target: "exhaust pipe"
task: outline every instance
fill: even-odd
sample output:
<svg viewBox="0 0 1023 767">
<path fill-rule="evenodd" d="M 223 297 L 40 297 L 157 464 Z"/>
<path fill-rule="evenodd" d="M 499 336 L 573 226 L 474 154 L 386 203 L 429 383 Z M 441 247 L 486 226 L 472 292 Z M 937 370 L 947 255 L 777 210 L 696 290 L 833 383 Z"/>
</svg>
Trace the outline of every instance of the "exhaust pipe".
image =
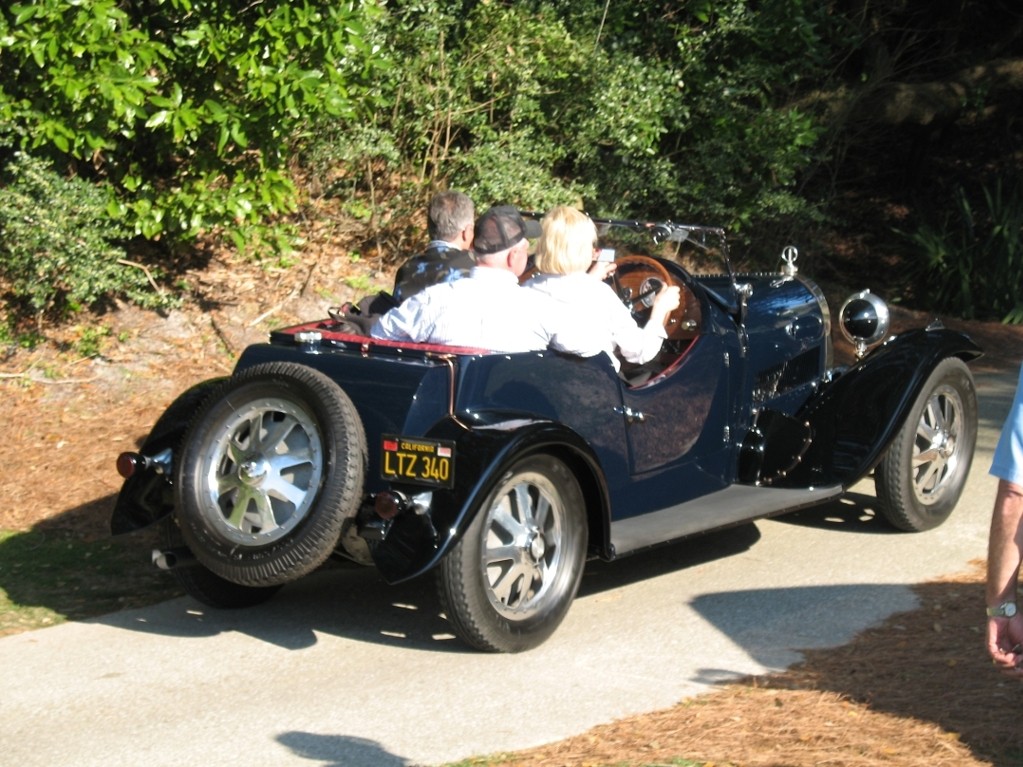
<svg viewBox="0 0 1023 767">
<path fill-rule="evenodd" d="M 169 549 L 153 549 L 151 554 L 152 562 L 159 570 L 169 571 L 179 567 L 197 564 L 194 554 L 186 547 L 176 547 Z"/>
</svg>

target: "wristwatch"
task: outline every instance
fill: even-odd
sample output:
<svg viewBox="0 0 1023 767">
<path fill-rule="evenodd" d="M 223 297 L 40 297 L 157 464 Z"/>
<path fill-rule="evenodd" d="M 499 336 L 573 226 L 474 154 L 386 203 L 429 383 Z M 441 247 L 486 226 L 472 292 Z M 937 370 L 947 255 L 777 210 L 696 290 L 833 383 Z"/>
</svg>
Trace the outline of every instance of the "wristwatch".
<svg viewBox="0 0 1023 767">
<path fill-rule="evenodd" d="M 986 611 L 988 617 L 992 617 L 1011 618 L 1015 616 L 1017 612 L 1017 607 L 1015 603 L 1011 602 L 1004 602 L 995 607 L 988 607 Z"/>
</svg>

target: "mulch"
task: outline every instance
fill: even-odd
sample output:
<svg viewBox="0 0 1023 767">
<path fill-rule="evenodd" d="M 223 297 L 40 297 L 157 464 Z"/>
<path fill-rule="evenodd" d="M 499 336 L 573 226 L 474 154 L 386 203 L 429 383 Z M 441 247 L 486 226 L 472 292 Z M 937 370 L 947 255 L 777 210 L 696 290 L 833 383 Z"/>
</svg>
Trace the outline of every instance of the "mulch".
<svg viewBox="0 0 1023 767">
<path fill-rule="evenodd" d="M 549 746 L 506 755 L 494 764 L 536 767 L 615 765 L 668 765 L 682 758 L 719 767 L 790 767 L 894 765 L 901 767 L 955 767 L 1023 765 L 1023 685 L 994 671 L 983 648 L 983 566 L 978 562 L 971 572 L 916 586 L 919 609 L 894 615 L 841 648 L 805 650 L 803 662 L 781 674 L 749 679 L 685 701 L 672 708 L 611 723 Z"/>
</svg>

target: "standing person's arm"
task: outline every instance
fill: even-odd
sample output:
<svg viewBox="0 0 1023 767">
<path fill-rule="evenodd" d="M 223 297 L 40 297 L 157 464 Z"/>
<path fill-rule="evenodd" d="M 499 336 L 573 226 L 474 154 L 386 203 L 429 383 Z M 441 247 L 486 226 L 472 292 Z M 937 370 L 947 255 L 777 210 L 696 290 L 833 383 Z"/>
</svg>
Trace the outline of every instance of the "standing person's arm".
<svg viewBox="0 0 1023 767">
<path fill-rule="evenodd" d="M 1023 647 L 1023 614 L 1005 615 L 1017 609 L 1017 592 L 1020 566 L 1023 559 L 1023 486 L 1000 479 L 992 516 L 989 542 L 986 599 L 989 614 L 986 634 L 989 653 L 995 665 L 1000 667 L 1008 674 L 1023 679 Z"/>
</svg>

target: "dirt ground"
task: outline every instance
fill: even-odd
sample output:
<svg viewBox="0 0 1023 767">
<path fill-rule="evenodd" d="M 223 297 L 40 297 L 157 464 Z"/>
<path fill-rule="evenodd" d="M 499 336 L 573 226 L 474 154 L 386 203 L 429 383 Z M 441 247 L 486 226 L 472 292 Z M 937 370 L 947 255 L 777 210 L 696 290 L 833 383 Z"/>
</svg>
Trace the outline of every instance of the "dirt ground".
<svg viewBox="0 0 1023 767">
<path fill-rule="evenodd" d="M 682 757 L 714 764 L 774 767 L 821 765 L 1023 765 L 1023 686 L 994 673 L 984 656 L 981 637 L 982 571 L 978 569 L 918 587 L 921 609 L 894 617 L 843 648 L 807 651 L 805 662 L 783 674 L 729 685 L 668 710 L 611 723 L 562 742 L 508 757 L 510 765 L 655 765 Z M 391 271 L 363 262 L 355 279 L 350 260 L 340 255 L 280 270 L 224 259 L 185 275 L 192 294 L 186 307 L 163 316 L 127 307 L 83 320 L 50 343 L 31 350 L 8 348 L 0 360 L 0 395 L 5 405 L 5 438 L 0 441 L 0 530 L 53 530 L 95 540 L 108 537 L 107 522 L 120 481 L 113 467 L 117 453 L 138 445 L 161 410 L 186 387 L 208 377 L 230 373 L 233 358 L 249 343 L 263 340 L 271 327 L 325 315 L 326 308 L 390 285 Z M 1023 329 L 991 324 L 946 322 L 967 331 L 989 352 L 975 367 L 1015 368 L 1023 354 Z M 930 318 L 899 310 L 895 324 L 920 324 Z"/>
</svg>

